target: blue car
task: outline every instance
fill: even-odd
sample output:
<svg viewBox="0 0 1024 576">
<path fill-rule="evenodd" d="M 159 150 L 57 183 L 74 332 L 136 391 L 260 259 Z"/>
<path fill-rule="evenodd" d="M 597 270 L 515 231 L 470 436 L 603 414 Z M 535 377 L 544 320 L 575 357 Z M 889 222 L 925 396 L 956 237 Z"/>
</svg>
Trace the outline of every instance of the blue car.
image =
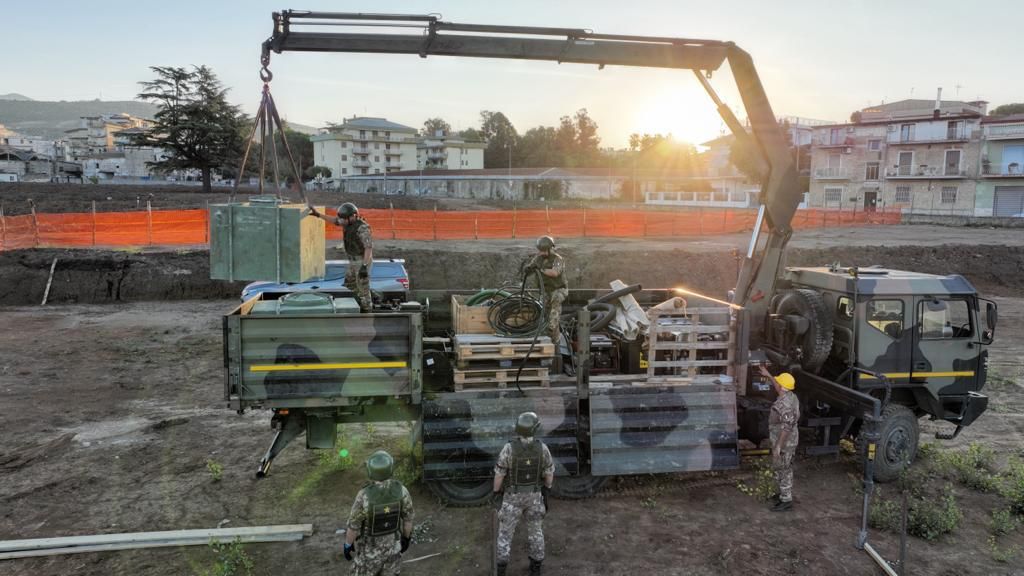
<svg viewBox="0 0 1024 576">
<path fill-rule="evenodd" d="M 276 298 L 287 293 L 301 291 L 315 291 L 326 292 L 336 295 L 348 295 L 352 293 L 344 286 L 344 279 L 348 264 L 348 260 L 326 260 L 325 277 L 300 283 L 280 283 L 264 281 L 250 283 L 242 290 L 241 297 L 242 302 L 264 293 L 266 298 Z M 409 277 L 404 265 L 404 259 L 375 259 L 370 272 L 370 288 L 372 292 L 379 293 L 384 301 L 397 300 L 406 301 L 409 289 Z"/>
</svg>

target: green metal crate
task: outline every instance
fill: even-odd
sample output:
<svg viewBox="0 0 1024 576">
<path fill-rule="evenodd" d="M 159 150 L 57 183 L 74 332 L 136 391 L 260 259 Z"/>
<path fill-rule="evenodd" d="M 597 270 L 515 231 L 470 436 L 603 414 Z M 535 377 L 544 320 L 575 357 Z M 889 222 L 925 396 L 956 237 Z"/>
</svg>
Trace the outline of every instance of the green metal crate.
<svg viewBox="0 0 1024 576">
<path fill-rule="evenodd" d="M 248 203 L 210 205 L 210 279 L 234 281 L 252 281 L 303 282 L 325 276 L 325 223 L 321 219 L 309 216 L 305 204 L 277 204 L 275 200 L 252 199 Z"/>
</svg>

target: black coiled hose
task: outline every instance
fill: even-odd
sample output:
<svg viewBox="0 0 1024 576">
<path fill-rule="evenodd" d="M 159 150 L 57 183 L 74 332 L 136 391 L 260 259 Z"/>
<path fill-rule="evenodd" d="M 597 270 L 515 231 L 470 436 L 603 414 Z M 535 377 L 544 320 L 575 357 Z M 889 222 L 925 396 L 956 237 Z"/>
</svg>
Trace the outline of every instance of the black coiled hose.
<svg viewBox="0 0 1024 576">
<path fill-rule="evenodd" d="M 508 337 L 530 337 L 538 333 L 544 321 L 543 308 L 541 302 L 525 293 L 521 293 L 506 297 L 493 303 L 488 310 L 488 320 L 490 325 L 498 334 Z"/>
</svg>

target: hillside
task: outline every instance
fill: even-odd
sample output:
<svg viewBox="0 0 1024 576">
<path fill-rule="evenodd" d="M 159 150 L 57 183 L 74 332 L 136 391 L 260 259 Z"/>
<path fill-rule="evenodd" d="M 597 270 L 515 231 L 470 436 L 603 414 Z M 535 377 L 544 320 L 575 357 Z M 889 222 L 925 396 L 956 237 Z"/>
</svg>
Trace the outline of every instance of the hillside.
<svg viewBox="0 0 1024 576">
<path fill-rule="evenodd" d="M 18 93 L 9 93 L 0 95 L 0 100 L 25 101 L 33 101 L 33 99 Z"/>
<path fill-rule="evenodd" d="M 0 123 L 9 129 L 21 134 L 53 139 L 62 137 L 65 131 L 79 126 L 80 117 L 91 115 L 126 113 L 136 116 L 152 117 L 158 107 L 148 103 L 136 101 L 61 101 L 57 102 L 3 99 L 10 96 L 21 96 L 15 93 L 0 97 Z"/>
</svg>

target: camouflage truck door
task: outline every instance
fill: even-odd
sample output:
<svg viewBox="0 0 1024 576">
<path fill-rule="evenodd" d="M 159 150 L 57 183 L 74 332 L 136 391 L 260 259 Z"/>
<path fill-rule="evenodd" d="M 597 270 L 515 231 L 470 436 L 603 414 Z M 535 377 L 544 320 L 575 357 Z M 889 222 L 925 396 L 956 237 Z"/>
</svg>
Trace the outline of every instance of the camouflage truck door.
<svg viewBox="0 0 1024 576">
<path fill-rule="evenodd" d="M 910 376 L 912 359 L 911 349 L 914 338 L 914 332 L 912 328 L 914 298 L 895 295 L 864 296 L 855 313 L 864 320 L 859 323 L 857 355 L 862 368 L 885 374 L 897 382 L 906 382 Z M 877 383 L 873 377 L 861 375 L 860 380 L 872 383 Z"/>
<path fill-rule="evenodd" d="M 976 382 L 980 347 L 975 336 L 977 328 L 973 320 L 971 301 L 963 297 L 942 297 L 916 296 L 915 301 L 915 342 L 911 377 L 913 382 L 924 383 L 935 396 L 961 396 L 977 389 Z"/>
</svg>

